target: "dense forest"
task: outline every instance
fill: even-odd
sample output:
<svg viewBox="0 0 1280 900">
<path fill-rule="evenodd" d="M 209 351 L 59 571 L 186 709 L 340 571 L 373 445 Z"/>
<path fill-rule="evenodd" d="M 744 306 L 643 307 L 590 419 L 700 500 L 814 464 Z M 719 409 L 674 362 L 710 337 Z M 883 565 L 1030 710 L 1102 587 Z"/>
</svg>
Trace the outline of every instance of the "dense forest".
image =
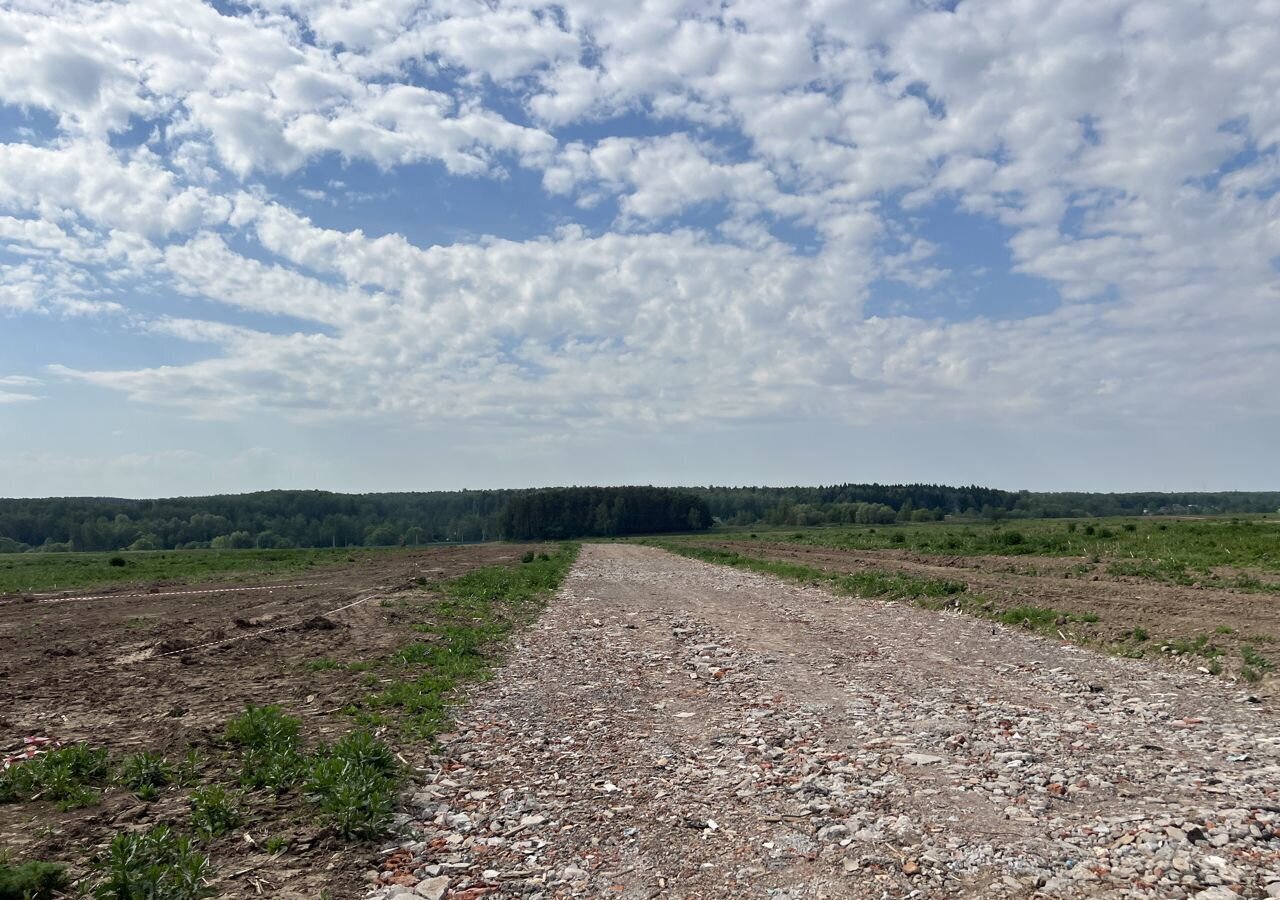
<svg viewBox="0 0 1280 900">
<path fill-rule="evenodd" d="M 633 488 L 564 488 L 530 491 L 512 497 L 498 518 L 498 533 L 511 540 L 556 539 L 585 536 L 603 536 L 703 530 L 712 526 L 712 515 L 707 501 L 689 491 L 666 488 L 637 487 Z"/>
<path fill-rule="evenodd" d="M 1127 493 L 1123 494 L 1013 492 L 975 486 L 846 484 L 814 487 L 575 488 L 544 490 L 502 490 L 350 495 L 316 491 L 275 491 L 238 495 L 150 500 L 72 498 L 0 500 L 0 552 L 200 548 L 388 546 L 546 537 L 554 538 L 700 529 L 710 524 L 803 526 L 967 519 L 1233 513 L 1273 513 L 1280 510 L 1280 492 Z"/>
</svg>

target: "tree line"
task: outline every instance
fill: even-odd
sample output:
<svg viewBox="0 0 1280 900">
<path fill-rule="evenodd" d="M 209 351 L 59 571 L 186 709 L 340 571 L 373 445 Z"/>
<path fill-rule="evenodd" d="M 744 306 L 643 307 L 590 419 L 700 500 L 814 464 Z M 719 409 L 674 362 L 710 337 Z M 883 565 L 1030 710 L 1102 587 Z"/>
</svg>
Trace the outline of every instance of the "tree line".
<svg viewBox="0 0 1280 900">
<path fill-rule="evenodd" d="M 317 491 L 272 491 L 238 495 L 147 500 L 64 498 L 0 500 L 0 552 L 379 546 L 517 539 L 552 539 L 705 529 L 714 524 L 800 526 L 870 524 L 937 520 L 948 517 L 992 520 L 1049 517 L 1277 512 L 1280 508 L 1280 492 L 1112 493 L 1032 493 L 975 486 L 842 484 L 816 487 L 559 488 L 555 489 L 392 493 L 352 495 Z"/>
<path fill-rule="evenodd" d="M 707 501 L 689 491 L 654 487 L 602 488 L 577 487 L 531 491 L 516 495 L 509 500 L 498 518 L 498 532 L 511 540 L 556 539 L 590 536 L 604 536 L 704 530 L 711 526 L 713 518 Z"/>
</svg>

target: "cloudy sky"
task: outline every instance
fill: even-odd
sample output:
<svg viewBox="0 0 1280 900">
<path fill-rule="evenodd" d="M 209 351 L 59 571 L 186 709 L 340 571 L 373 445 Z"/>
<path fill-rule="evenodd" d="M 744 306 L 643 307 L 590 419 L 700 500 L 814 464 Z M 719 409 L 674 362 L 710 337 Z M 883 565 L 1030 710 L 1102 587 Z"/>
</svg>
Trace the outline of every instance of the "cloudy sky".
<svg viewBox="0 0 1280 900">
<path fill-rule="evenodd" d="M 136 1 L 0 0 L 0 495 L 169 495 L 284 487 L 379 490 L 587 483 L 797 483 L 928 480 L 1038 489 L 1276 489 L 1280 422 L 1280 1 L 970 0 L 559 0 Z"/>
</svg>

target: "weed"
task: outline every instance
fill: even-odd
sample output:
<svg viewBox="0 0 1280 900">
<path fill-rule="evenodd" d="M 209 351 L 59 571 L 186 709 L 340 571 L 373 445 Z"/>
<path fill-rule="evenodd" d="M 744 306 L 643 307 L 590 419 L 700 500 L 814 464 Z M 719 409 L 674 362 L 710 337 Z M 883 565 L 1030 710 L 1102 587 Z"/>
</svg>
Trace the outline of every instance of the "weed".
<svg viewBox="0 0 1280 900">
<path fill-rule="evenodd" d="M 10 863 L 6 857 L 0 856 L 0 900 L 47 900 L 67 886 L 68 880 L 63 866 L 37 861 L 31 861 L 15 864 Z"/>
<path fill-rule="evenodd" d="M 304 664 L 304 669 L 311 672 L 316 672 L 340 668 L 341 664 L 335 660 L 328 658 L 319 658 L 321 659 L 310 660 Z"/>
<path fill-rule="evenodd" d="M 158 793 L 158 789 L 166 786 L 172 782 L 174 776 L 173 769 L 163 756 L 146 751 L 125 757 L 121 765 L 119 776 L 120 783 L 134 791 L 142 799 L 153 800 Z"/>
<path fill-rule="evenodd" d="M 1009 610 L 999 615 L 998 619 L 1005 624 L 1040 631 L 1048 631 L 1054 628 L 1060 613 L 1053 609 L 1030 606 L 1021 606 Z"/>
<path fill-rule="evenodd" d="M 1229 635 L 1234 633 L 1234 629 L 1228 626 L 1219 626 L 1215 629 L 1215 633 L 1221 635 Z"/>
<path fill-rule="evenodd" d="M 239 748 L 241 753 L 240 783 L 250 788 L 266 788 L 279 792 L 297 783 L 301 777 L 306 763 L 297 747 L 300 720 L 285 714 L 278 706 L 257 707 L 250 704 L 245 712 L 228 723 L 225 733 L 228 741 Z"/>
<path fill-rule="evenodd" d="M 687 544 L 659 543 L 664 549 L 699 560 L 773 575 L 800 582 L 823 583 L 840 592 L 855 596 L 918 600 L 924 597 L 947 597 L 966 592 L 967 586 L 964 582 L 940 579 L 924 579 L 900 573 L 869 570 L 850 574 L 837 573 L 793 563 L 770 561 L 742 555 L 732 551 L 697 547 Z"/>
<path fill-rule="evenodd" d="M 180 763 L 176 766 L 174 778 L 176 784 L 183 786 L 189 786 L 198 782 L 202 771 L 207 763 L 206 757 L 198 748 L 192 747 L 187 752 Z"/>
<path fill-rule="evenodd" d="M 311 762 L 304 790 L 308 799 L 318 805 L 328 823 L 343 837 L 350 840 L 372 839 L 386 832 L 391 820 L 400 781 L 396 761 L 390 749 L 366 732 L 355 732 L 316 756 Z"/>
<path fill-rule="evenodd" d="M 194 830 L 207 840 L 229 833 L 243 822 L 243 815 L 236 797 L 220 785 L 212 785 L 193 791 L 191 798 L 191 824 Z"/>
<path fill-rule="evenodd" d="M 1254 683 L 1260 681 L 1261 675 L 1254 669 L 1248 666 L 1243 666 L 1239 672 L 1240 678 L 1247 683 Z"/>
<path fill-rule="evenodd" d="M 43 799 L 57 803 L 63 810 L 94 805 L 99 801 L 99 795 L 89 788 L 104 783 L 108 773 L 107 750 L 78 744 L 48 752 L 0 773 L 0 803 Z"/>
<path fill-rule="evenodd" d="M 104 857 L 97 860 L 93 868 L 97 876 L 91 895 L 98 900 L 199 900 L 217 893 L 207 884 L 211 871 L 208 857 L 196 850 L 191 840 L 178 834 L 165 825 L 159 825 L 147 831 L 118 834 L 112 841 Z"/>
<path fill-rule="evenodd" d="M 248 705 L 244 713 L 228 722 L 225 733 L 229 742 L 243 748 L 275 750 L 296 746 L 300 725 L 300 720 L 285 714 L 279 706 L 256 706 Z"/>
<path fill-rule="evenodd" d="M 1149 634 L 1143 627 L 1135 627 L 1129 632 L 1129 636 L 1135 641 L 1140 643 L 1149 640 Z"/>
<path fill-rule="evenodd" d="M 535 552 L 531 550 L 524 552 L 521 558 L 522 565 L 534 562 L 536 558 Z"/>
<path fill-rule="evenodd" d="M 279 835 L 272 835 L 266 841 L 264 846 L 267 853 L 271 856 L 278 856 L 284 853 L 288 848 L 290 843 L 288 839 Z"/>
<path fill-rule="evenodd" d="M 1264 672 L 1269 671 L 1274 668 L 1273 663 L 1253 646 L 1246 644 L 1241 647 L 1240 653 L 1242 658 L 1247 666 L 1260 672 Z"/>
</svg>

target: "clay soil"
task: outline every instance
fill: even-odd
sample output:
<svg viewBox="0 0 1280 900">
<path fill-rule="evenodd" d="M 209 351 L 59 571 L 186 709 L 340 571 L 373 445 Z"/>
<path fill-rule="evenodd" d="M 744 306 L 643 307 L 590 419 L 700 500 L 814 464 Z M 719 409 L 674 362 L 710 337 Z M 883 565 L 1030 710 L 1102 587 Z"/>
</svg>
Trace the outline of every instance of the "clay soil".
<svg viewBox="0 0 1280 900">
<path fill-rule="evenodd" d="M 1103 645 L 1135 644 L 1129 636 L 1136 627 L 1149 633 L 1145 655 L 1157 656 L 1162 642 L 1191 641 L 1205 635 L 1223 654 L 1221 659 L 1229 670 L 1241 664 L 1240 650 L 1246 642 L 1280 665 L 1280 600 L 1274 594 L 1165 584 L 1137 578 L 1107 575 L 1102 564 L 1080 575 L 1077 568 L 1088 564 L 1085 560 L 1042 557 L 964 557 L 924 555 L 908 551 L 867 551 L 798 547 L 762 541 L 730 541 L 705 544 L 749 556 L 803 564 L 815 568 L 847 573 L 870 570 L 900 572 L 917 577 L 961 581 L 990 602 L 996 613 L 1022 606 L 1051 608 L 1072 616 L 1098 615 L 1097 623 L 1071 621 L 1062 628 L 1070 638 Z M 1194 656 L 1184 661 L 1202 665 L 1207 660 Z"/>
<path fill-rule="evenodd" d="M 345 565 L 240 584 L 136 585 L 42 598 L 0 597 L 0 748 L 7 754 L 32 735 L 108 748 L 113 760 L 145 749 L 178 761 L 193 746 L 217 760 L 225 723 L 249 704 L 276 704 L 302 719 L 305 740 L 334 740 L 353 726 L 340 710 L 369 692 L 363 680 L 375 676 L 349 671 L 344 664 L 381 658 L 414 639 L 407 613 L 384 601 L 417 586 L 484 566 L 515 562 L 525 548 L 509 544 L 387 553 L 354 553 Z M 279 896 L 284 897 L 355 896 L 377 849 L 347 845 L 317 826 L 297 797 L 256 800 L 245 833 L 215 841 L 209 849 L 217 868 L 219 897 Z M 45 801 L 0 805 L 0 846 L 15 858 L 67 862 L 73 875 L 83 875 L 88 858 L 120 830 L 184 821 L 188 814 L 187 791 L 171 788 L 149 804 L 120 787 L 105 789 L 101 805 L 63 813 Z M 290 841 L 286 853 L 270 857 L 263 847 L 268 836 Z M 338 665 L 316 670 L 316 660 L 331 660 Z"/>
</svg>

